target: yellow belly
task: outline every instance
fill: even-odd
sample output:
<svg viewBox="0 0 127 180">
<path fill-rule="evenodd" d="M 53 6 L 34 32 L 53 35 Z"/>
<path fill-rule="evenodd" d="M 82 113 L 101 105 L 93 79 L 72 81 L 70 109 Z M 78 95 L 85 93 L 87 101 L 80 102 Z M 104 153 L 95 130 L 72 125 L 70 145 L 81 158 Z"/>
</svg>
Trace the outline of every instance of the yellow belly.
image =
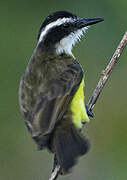
<svg viewBox="0 0 127 180">
<path fill-rule="evenodd" d="M 74 125 L 78 128 L 81 128 L 82 126 L 82 122 L 88 122 L 89 120 L 89 118 L 86 111 L 85 104 L 84 89 L 84 79 L 83 79 L 79 87 L 79 88 L 76 93 L 75 96 L 74 96 L 70 106 L 70 109 L 72 113 L 72 117 Z"/>
</svg>

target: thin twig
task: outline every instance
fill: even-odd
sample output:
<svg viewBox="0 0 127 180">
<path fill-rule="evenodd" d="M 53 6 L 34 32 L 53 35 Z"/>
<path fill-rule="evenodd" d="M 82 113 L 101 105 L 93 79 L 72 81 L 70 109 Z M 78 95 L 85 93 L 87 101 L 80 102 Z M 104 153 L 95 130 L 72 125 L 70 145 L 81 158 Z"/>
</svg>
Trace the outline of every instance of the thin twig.
<svg viewBox="0 0 127 180">
<path fill-rule="evenodd" d="M 127 33 L 126 31 L 121 41 L 116 50 L 109 63 L 106 67 L 99 81 L 98 82 L 98 83 L 88 103 L 88 108 L 91 112 L 95 105 L 95 102 L 96 104 L 98 98 L 99 98 L 100 93 L 101 93 L 103 88 L 110 76 L 113 69 L 115 65 L 118 61 L 124 49 L 127 44 Z M 60 167 L 58 164 L 54 169 L 49 180 L 56 180 L 57 176 L 58 177 L 60 169 Z"/>
<path fill-rule="evenodd" d="M 58 164 L 52 172 L 51 176 L 49 180 L 56 180 L 59 174 L 60 169 L 60 165 L 59 166 Z"/>
<path fill-rule="evenodd" d="M 98 83 L 88 103 L 88 109 L 91 111 L 93 109 L 96 102 L 99 97 L 100 94 L 103 88 L 110 76 L 113 69 L 115 65 L 118 61 L 124 49 L 127 44 L 127 33 L 126 31 L 121 41 L 116 50 L 109 63 L 106 67 L 99 81 L 98 82 Z"/>
</svg>

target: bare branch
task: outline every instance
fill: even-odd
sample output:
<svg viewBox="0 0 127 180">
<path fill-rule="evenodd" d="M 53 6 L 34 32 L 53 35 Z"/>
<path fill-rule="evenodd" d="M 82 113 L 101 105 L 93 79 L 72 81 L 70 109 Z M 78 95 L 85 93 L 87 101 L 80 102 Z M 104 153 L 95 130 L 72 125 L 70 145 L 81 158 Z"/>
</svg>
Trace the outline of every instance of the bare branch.
<svg viewBox="0 0 127 180">
<path fill-rule="evenodd" d="M 59 166 L 58 164 L 52 172 L 51 176 L 49 180 L 56 180 L 59 174 L 60 169 L 60 165 Z"/>
<path fill-rule="evenodd" d="M 124 49 L 127 44 L 127 33 L 126 31 L 121 41 L 116 50 L 109 63 L 103 72 L 103 73 L 94 91 L 93 92 L 93 93 L 88 103 L 88 109 L 91 110 L 93 109 L 96 102 L 99 97 L 100 94 L 103 88 L 110 76 L 113 69 L 115 65 L 118 61 Z"/>
<path fill-rule="evenodd" d="M 88 108 L 90 111 L 94 108 L 95 104 L 96 103 L 98 98 L 99 98 L 99 96 L 102 91 L 102 90 L 110 76 L 113 69 L 115 65 L 118 61 L 124 49 L 127 44 L 127 33 L 126 31 L 121 41 L 116 50 L 109 63 L 106 67 L 99 81 L 98 82 L 98 83 L 88 103 Z M 60 169 L 60 167 L 61 166 L 57 165 L 52 172 L 51 176 L 49 180 L 56 180 L 57 176 L 58 177 Z"/>
</svg>

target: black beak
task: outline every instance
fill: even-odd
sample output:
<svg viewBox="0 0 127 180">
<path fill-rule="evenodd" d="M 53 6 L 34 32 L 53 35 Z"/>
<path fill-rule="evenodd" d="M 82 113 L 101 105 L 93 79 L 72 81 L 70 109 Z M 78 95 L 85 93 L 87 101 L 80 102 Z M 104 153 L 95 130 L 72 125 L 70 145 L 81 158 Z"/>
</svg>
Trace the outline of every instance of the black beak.
<svg viewBox="0 0 127 180">
<path fill-rule="evenodd" d="M 104 19 L 102 18 L 97 18 L 89 19 L 79 18 L 77 24 L 78 28 L 82 28 L 90 25 L 95 24 L 99 22 L 104 21 Z"/>
</svg>

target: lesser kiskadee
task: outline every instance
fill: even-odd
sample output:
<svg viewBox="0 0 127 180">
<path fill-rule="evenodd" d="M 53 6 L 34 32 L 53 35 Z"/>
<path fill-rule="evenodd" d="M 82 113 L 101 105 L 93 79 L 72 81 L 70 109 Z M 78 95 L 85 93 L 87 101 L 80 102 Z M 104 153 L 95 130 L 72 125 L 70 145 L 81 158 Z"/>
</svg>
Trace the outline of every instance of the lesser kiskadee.
<svg viewBox="0 0 127 180">
<path fill-rule="evenodd" d="M 88 150 L 89 146 L 88 140 L 81 134 L 81 129 L 84 123 L 89 121 L 89 115 L 92 116 L 92 112 L 87 111 L 85 107 L 84 86 L 84 73 L 81 66 L 77 61 L 72 53 L 73 46 L 78 42 L 90 25 L 103 21 L 103 19 L 101 18 L 88 19 L 80 18 L 73 14 L 65 11 L 59 11 L 50 15 L 46 18 L 41 26 L 38 36 L 38 42 L 24 74 L 20 82 L 19 95 L 20 108 L 25 121 L 26 125 L 34 140 L 40 149 L 46 148 L 55 154 L 56 163 L 60 165 L 61 169 L 61 173 L 66 174 L 73 167 L 76 162 L 78 157 L 85 154 Z"/>
</svg>

